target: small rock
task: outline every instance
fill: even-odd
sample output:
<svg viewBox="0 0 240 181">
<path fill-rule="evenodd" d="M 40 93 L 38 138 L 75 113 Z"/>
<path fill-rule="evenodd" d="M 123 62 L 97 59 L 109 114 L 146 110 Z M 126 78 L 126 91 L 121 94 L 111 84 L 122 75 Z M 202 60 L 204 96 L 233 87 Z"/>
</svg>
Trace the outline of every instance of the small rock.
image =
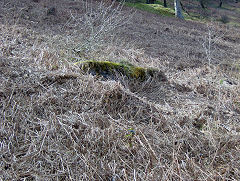
<svg viewBox="0 0 240 181">
<path fill-rule="evenodd" d="M 56 15 L 56 8 L 54 7 L 52 7 L 47 10 L 47 15 Z"/>
<path fill-rule="evenodd" d="M 233 81 L 227 80 L 223 80 L 222 84 L 224 87 L 228 87 L 229 88 L 237 85 L 237 83 Z"/>
</svg>

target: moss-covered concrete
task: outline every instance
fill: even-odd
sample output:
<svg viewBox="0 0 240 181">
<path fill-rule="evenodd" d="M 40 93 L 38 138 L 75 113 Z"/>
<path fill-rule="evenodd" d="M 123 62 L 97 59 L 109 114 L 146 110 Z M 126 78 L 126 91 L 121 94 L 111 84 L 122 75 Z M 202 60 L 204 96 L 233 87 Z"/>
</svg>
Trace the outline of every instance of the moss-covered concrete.
<svg viewBox="0 0 240 181">
<path fill-rule="evenodd" d="M 121 75 L 126 76 L 130 78 L 137 79 L 143 81 L 149 78 L 150 77 L 158 76 L 160 75 L 160 71 L 156 70 L 158 69 L 148 68 L 138 67 L 126 62 L 121 62 L 119 63 L 107 61 L 99 61 L 89 60 L 87 61 L 83 61 L 75 63 L 75 64 L 80 65 L 81 69 L 90 73 L 93 75 L 99 75 L 104 77 L 105 78 L 114 79 L 118 76 L 116 75 Z M 161 80 L 165 80 L 166 78 L 162 72 L 161 75 Z"/>
</svg>

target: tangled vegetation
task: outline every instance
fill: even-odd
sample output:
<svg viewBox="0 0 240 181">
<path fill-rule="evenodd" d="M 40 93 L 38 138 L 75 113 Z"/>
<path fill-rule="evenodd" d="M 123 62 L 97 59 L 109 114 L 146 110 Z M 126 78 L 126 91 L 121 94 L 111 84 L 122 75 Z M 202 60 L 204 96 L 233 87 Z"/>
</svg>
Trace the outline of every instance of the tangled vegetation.
<svg viewBox="0 0 240 181">
<path fill-rule="evenodd" d="M 168 17 L 137 11 L 128 24 L 124 22 L 124 28 L 117 17 L 123 15 L 128 16 L 132 15 L 128 8 L 114 11 L 114 5 L 108 6 L 98 1 L 88 4 L 84 1 L 54 0 L 50 1 L 46 0 L 9 0 L 0 2 L 0 180 L 36 180 L 83 181 L 96 180 L 127 181 L 131 180 L 150 181 L 240 180 L 240 80 L 239 72 L 240 48 L 240 31 L 232 27 L 226 30 L 222 25 L 207 26 L 198 22 L 187 22 Z"/>
</svg>

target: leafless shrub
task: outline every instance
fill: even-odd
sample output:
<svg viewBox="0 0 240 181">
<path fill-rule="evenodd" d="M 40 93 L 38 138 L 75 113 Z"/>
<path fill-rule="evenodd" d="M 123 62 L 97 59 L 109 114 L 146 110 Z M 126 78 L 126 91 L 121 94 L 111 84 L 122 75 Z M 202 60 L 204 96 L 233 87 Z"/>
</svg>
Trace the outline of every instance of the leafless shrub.
<svg viewBox="0 0 240 181">
<path fill-rule="evenodd" d="M 216 54 L 220 53 L 220 51 L 218 51 L 217 44 L 219 41 L 224 35 L 223 31 L 220 35 L 219 35 L 217 31 L 215 26 L 213 25 L 208 25 L 207 28 L 208 29 L 207 33 L 204 37 L 204 39 L 202 45 L 204 49 L 208 63 L 210 66 L 213 62 Z"/>
<path fill-rule="evenodd" d="M 71 17 L 65 26 L 71 27 L 80 30 L 80 34 L 78 35 L 82 37 L 82 42 L 79 42 L 74 49 L 75 52 L 81 55 L 92 51 L 97 49 L 102 46 L 106 44 L 106 42 L 111 41 L 111 40 L 118 30 L 121 27 L 129 21 L 129 15 L 125 15 L 122 11 L 123 6 L 123 2 L 119 2 L 113 1 L 109 4 L 103 1 L 96 4 L 93 4 L 88 1 L 83 2 L 84 8 L 83 14 L 80 15 L 73 12 L 71 12 Z"/>
</svg>

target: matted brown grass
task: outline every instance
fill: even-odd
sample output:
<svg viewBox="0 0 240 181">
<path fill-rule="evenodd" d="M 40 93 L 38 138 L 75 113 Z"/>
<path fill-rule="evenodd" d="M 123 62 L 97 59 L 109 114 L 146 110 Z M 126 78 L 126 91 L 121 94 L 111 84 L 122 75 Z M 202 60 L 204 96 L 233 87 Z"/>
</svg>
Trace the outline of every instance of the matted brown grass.
<svg viewBox="0 0 240 181">
<path fill-rule="evenodd" d="M 93 52 L 87 56 L 100 60 L 111 60 L 115 61 L 126 60 L 137 65 L 157 68 L 163 71 L 167 77 L 167 81 L 160 81 L 153 78 L 141 83 L 119 76 L 119 81 L 113 80 L 105 80 L 100 77 L 86 74 L 71 62 L 84 57 L 78 57 L 70 50 L 81 38 L 77 39 L 77 33 L 70 29 L 66 31 L 56 31 L 66 24 L 65 19 L 49 26 L 43 23 L 52 22 L 48 19 L 41 21 L 41 27 L 34 27 L 32 21 L 18 15 L 15 20 L 10 18 L 17 10 L 29 5 L 30 1 L 20 1 L 13 10 L 8 2 L 1 2 L 2 15 L 0 27 L 0 57 L 0 171 L 0 180 L 146 180 L 240 180 L 240 174 L 240 118 L 240 95 L 238 71 L 230 68 L 238 62 L 232 63 L 225 59 L 230 69 L 225 70 L 219 65 L 197 64 L 179 53 L 179 61 L 173 62 L 171 56 L 175 52 L 181 52 L 182 44 L 178 42 L 169 50 L 170 43 L 165 42 L 167 55 L 159 57 L 150 56 L 144 47 L 138 49 L 127 42 L 129 34 L 119 37 L 119 41 L 109 43 L 102 49 Z M 181 33 L 176 37 L 176 26 L 185 24 L 174 19 L 161 18 L 165 25 L 169 27 L 165 36 L 170 42 L 174 39 L 170 35 L 181 39 Z M 237 61 L 238 43 L 226 41 L 221 36 L 221 40 L 217 45 L 234 46 L 231 50 L 223 53 L 220 58 L 235 56 Z M 201 28 L 187 32 L 184 38 L 191 40 L 191 33 L 199 32 L 198 37 L 205 37 Z M 193 54 L 204 50 L 186 41 L 186 52 L 191 45 Z M 192 23 L 192 28 L 202 27 L 207 29 L 204 24 Z M 153 26 L 158 26 L 160 21 L 155 17 L 151 21 Z M 227 30 L 228 37 L 237 37 L 238 32 L 234 34 Z M 146 21 L 144 12 L 135 15 L 142 16 L 139 20 Z M 143 31 L 135 26 L 132 34 Z M 70 2 L 64 1 L 66 10 Z M 138 24 L 138 20 L 133 17 L 132 22 Z M 45 7 L 36 2 L 37 7 Z M 148 38 L 151 43 L 157 40 Z M 156 46 L 155 54 L 160 46 Z M 143 34 L 151 31 L 146 29 Z M 221 61 L 214 56 L 215 60 Z M 146 43 L 142 41 L 142 46 Z"/>
</svg>

